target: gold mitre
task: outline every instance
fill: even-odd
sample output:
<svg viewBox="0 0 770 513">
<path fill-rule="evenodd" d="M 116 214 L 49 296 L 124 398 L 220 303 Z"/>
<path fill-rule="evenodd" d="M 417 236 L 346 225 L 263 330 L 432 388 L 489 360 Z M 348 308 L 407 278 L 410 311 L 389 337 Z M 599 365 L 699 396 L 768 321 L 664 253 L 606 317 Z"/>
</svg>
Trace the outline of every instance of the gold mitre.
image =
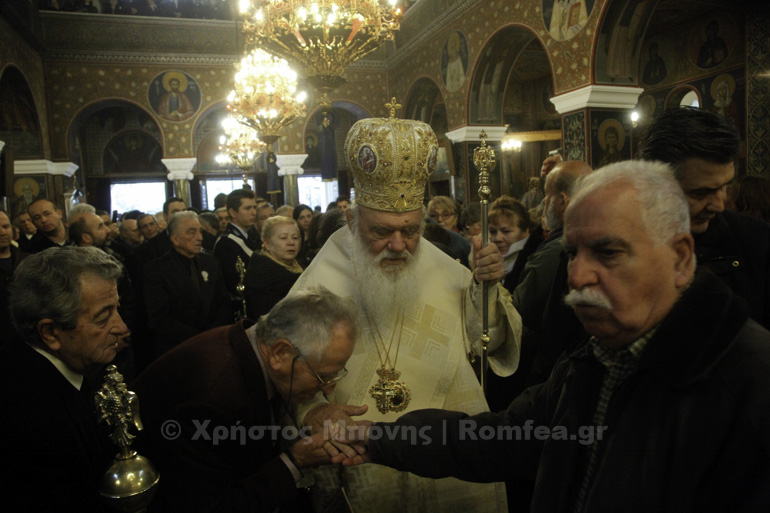
<svg viewBox="0 0 770 513">
<path fill-rule="evenodd" d="M 422 121 L 395 119 L 395 109 L 400 107 L 394 98 L 387 106 L 390 110 L 391 118 L 369 118 L 357 121 L 350 130 L 345 141 L 345 157 L 354 177 L 356 203 L 375 210 L 400 213 L 422 208 L 426 181 L 436 166 L 438 149 L 437 138 L 430 126 Z"/>
</svg>

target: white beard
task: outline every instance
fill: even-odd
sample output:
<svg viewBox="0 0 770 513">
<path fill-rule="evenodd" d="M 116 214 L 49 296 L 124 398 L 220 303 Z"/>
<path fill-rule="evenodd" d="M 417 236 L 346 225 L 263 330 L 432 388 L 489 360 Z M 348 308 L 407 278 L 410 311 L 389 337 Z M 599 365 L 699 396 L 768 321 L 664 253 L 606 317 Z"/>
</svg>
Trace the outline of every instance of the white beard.
<svg viewBox="0 0 770 513">
<path fill-rule="evenodd" d="M 400 311 L 410 310 L 419 296 L 420 284 L 417 272 L 417 262 L 420 256 L 420 242 L 416 247 L 413 255 L 406 249 L 402 252 L 394 252 L 385 248 L 379 255 L 374 256 L 370 254 L 367 247 L 356 232 L 351 233 L 352 240 L 351 256 L 364 310 L 372 329 L 377 328 L 383 337 L 388 338 L 394 327 Z M 379 263 L 386 258 L 400 258 L 405 258 L 405 263 L 386 272 Z"/>
</svg>

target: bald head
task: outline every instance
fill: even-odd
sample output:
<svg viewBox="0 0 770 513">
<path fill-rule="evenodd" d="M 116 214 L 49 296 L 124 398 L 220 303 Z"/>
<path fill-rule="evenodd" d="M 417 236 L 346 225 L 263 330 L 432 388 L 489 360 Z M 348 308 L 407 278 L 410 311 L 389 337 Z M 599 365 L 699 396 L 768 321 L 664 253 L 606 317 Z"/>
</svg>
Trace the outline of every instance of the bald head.
<svg viewBox="0 0 770 513">
<path fill-rule="evenodd" d="M 589 165 L 581 161 L 572 160 L 558 163 L 546 177 L 543 219 L 543 225 L 546 230 L 554 230 L 563 224 L 564 216 L 575 182 L 593 171 Z"/>
<path fill-rule="evenodd" d="M 70 220 L 69 233 L 70 238 L 79 246 L 90 246 L 103 247 L 109 235 L 109 228 L 107 228 L 102 217 L 92 213 L 82 213 L 74 215 Z"/>
</svg>

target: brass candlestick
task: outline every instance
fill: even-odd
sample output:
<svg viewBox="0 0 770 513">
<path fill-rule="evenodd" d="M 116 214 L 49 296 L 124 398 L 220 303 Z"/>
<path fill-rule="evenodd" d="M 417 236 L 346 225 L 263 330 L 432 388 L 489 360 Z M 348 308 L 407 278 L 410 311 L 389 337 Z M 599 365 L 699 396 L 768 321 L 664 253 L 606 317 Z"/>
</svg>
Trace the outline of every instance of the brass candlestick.
<svg viewBox="0 0 770 513">
<path fill-rule="evenodd" d="M 100 493 L 111 510 L 123 513 L 143 513 L 155 494 L 160 477 L 150 461 L 131 449 L 131 445 L 136 436 L 129 432 L 134 426 L 138 432 L 144 429 L 139 414 L 138 396 L 133 392 L 128 391 L 122 376 L 114 365 L 109 365 L 106 370 L 105 382 L 94 397 L 100 422 L 104 421 L 113 428 L 110 438 L 121 449 L 103 478 L 100 487 Z"/>
<path fill-rule="evenodd" d="M 481 217 L 482 226 L 481 230 L 482 242 L 482 248 L 487 246 L 489 242 L 488 211 L 488 199 L 491 192 L 489 186 L 489 175 L 488 170 L 495 166 L 495 157 L 494 150 L 486 144 L 486 133 L 483 129 L 480 134 L 481 146 L 474 149 L 473 163 L 479 171 L 479 186 L 478 193 L 480 197 Z M 480 339 L 482 349 L 480 375 L 482 390 L 486 393 L 487 380 L 486 375 L 488 363 L 489 327 L 489 314 L 488 295 L 489 283 L 485 280 L 482 284 L 482 333 Z"/>
<path fill-rule="evenodd" d="M 239 276 L 239 281 L 236 286 L 236 290 L 241 300 L 242 305 L 242 309 L 236 312 L 236 322 L 248 316 L 245 294 L 245 285 L 244 283 L 246 271 L 246 265 L 238 255 L 235 266 Z"/>
</svg>

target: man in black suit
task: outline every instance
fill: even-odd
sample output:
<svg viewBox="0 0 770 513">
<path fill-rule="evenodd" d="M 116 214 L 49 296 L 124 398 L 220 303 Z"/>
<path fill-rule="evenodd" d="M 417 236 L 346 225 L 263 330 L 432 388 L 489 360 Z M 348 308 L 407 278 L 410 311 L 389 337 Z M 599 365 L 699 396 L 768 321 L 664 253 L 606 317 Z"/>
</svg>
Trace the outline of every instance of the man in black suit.
<svg viewBox="0 0 770 513">
<path fill-rule="evenodd" d="M 144 304 L 144 266 L 149 262 L 164 255 L 172 249 L 167 227 L 148 240 L 143 244 L 131 251 L 126 261 L 126 267 L 135 290 L 137 299 L 137 316 L 133 339 L 143 346 L 137 355 L 137 372 L 142 369 L 154 359 L 155 351 L 151 349 L 153 336 L 149 329 L 146 314 L 147 309 Z M 186 207 L 184 201 L 177 197 L 170 197 L 163 205 L 164 218 L 168 220 L 176 213 L 184 211 Z"/>
<path fill-rule="evenodd" d="M 281 434 L 290 434 L 293 428 L 281 428 L 281 417 L 295 404 L 312 397 L 318 392 L 331 393 L 337 381 L 346 375 L 345 365 L 353 350 L 356 333 L 354 304 L 324 289 L 307 291 L 282 300 L 256 324 L 249 320 L 203 333 L 179 345 L 150 366 L 136 381 L 134 388 L 140 398 L 148 445 L 146 452 L 163 476 L 164 486 L 160 488 L 157 505 L 163 511 L 209 512 L 264 511 L 301 511 L 297 484 L 301 477 L 300 468 L 333 462 L 342 457 L 333 444 L 326 442 L 322 433 L 296 441 L 287 441 L 266 428 L 273 425 Z M 361 408 L 348 407 L 351 414 L 361 413 Z M 168 425 L 177 429 L 169 433 Z"/>
<path fill-rule="evenodd" d="M 241 300 L 236 288 L 240 280 L 240 276 L 236 269 L 237 258 L 240 257 L 244 264 L 248 264 L 251 258 L 252 253 L 261 247 L 261 239 L 255 227 L 257 216 L 256 198 L 252 190 L 238 189 L 231 192 L 227 197 L 227 209 L 231 220 L 226 230 L 217 241 L 214 247 L 214 253 L 221 265 L 227 290 L 233 300 L 235 306 L 239 305 Z"/>
<path fill-rule="evenodd" d="M 211 255 L 201 253 L 202 245 L 201 225 L 194 212 L 186 211 L 171 216 L 168 227 L 169 235 L 173 250 L 145 265 L 144 274 L 144 298 L 150 329 L 155 333 L 156 353 L 159 355 L 183 341 L 205 330 L 231 323 L 234 318 L 218 261 Z"/>
<path fill-rule="evenodd" d="M 55 206 L 49 199 L 40 199 L 31 203 L 28 208 L 28 212 L 37 230 L 43 236 L 34 243 L 29 245 L 27 249 L 28 253 L 36 253 L 52 247 L 59 247 L 72 244 L 68 237 L 68 232 L 62 221 L 62 211 Z"/>
<path fill-rule="evenodd" d="M 23 212 L 14 219 L 13 223 L 19 231 L 19 237 L 18 241 L 19 249 L 29 254 L 28 247 L 36 242 L 42 235 L 37 234 L 37 230 L 28 213 Z"/>
<path fill-rule="evenodd" d="M 7 344 L 11 339 L 15 330 L 12 324 L 9 314 L 8 287 L 12 280 L 14 271 L 26 254 L 12 244 L 13 238 L 13 228 L 6 212 L 0 210 L 0 346 Z"/>
<path fill-rule="evenodd" d="M 0 448 L 6 465 L 13 470 L 3 478 L 3 510 L 10 511 L 102 512 L 97 488 L 115 453 L 104 434 L 97 429 L 93 397 L 86 377 L 113 361 L 120 341 L 128 332 L 118 312 L 117 280 L 122 268 L 113 258 L 98 249 L 69 246 L 51 249 L 27 257 L 16 269 L 10 291 L 11 315 L 18 331 L 18 339 L 4 348 L 0 358 L 0 408 L 8 415 L 0 425 Z"/>
</svg>

